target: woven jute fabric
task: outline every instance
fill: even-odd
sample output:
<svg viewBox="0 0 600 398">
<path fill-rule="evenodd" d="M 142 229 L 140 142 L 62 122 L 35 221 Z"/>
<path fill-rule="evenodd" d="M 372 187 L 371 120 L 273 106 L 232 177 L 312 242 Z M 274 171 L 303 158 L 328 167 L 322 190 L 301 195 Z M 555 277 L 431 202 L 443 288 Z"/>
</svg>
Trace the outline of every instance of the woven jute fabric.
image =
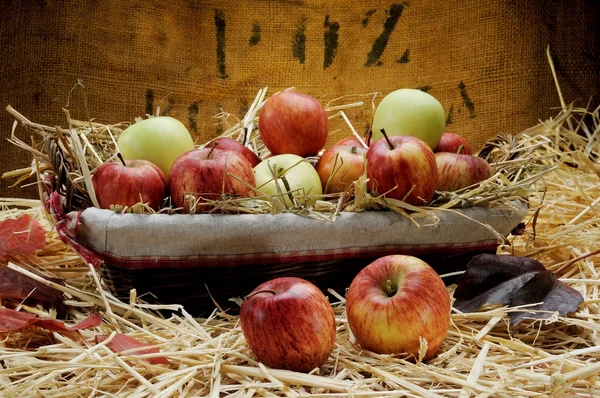
<svg viewBox="0 0 600 398">
<path fill-rule="evenodd" d="M 222 110 L 241 118 L 259 89 L 268 86 L 271 93 L 291 86 L 315 96 L 324 103 L 344 95 L 380 92 L 375 103 L 392 90 L 404 87 L 424 89 L 439 99 L 446 111 L 448 130 L 463 134 L 476 150 L 495 134 L 519 132 L 554 114 L 560 103 L 545 52 L 550 47 L 565 100 L 585 107 L 599 88 L 598 32 L 599 8 L 593 0 L 539 1 L 414 0 L 405 2 L 358 0 L 352 2 L 332 1 L 237 1 L 187 0 L 130 2 L 121 0 L 65 1 L 4 1 L 0 3 L 0 106 L 11 105 L 31 120 L 45 125 L 66 125 L 63 109 L 66 105 L 76 119 L 92 118 L 102 123 L 131 122 L 136 117 L 155 112 L 160 102 L 161 113 L 173 116 L 184 122 L 201 143 L 222 132 L 224 127 L 214 116 Z M 13 120 L 9 114 L 0 109 L 0 164 L 2 172 L 28 166 L 31 158 L 7 142 Z M 348 110 L 348 116 L 359 133 L 365 133 L 371 117 L 369 106 Z M 9 181 L 1 181 L 0 196 L 34 196 L 35 189 L 8 188 Z M 334 120 L 329 143 L 350 133 L 348 127 Z M 84 83 L 86 101 L 81 90 L 71 90 L 79 79 Z M 371 104 L 371 96 L 349 97 L 346 102 L 362 99 Z M 26 132 L 16 131 L 24 141 L 29 139 Z"/>
</svg>

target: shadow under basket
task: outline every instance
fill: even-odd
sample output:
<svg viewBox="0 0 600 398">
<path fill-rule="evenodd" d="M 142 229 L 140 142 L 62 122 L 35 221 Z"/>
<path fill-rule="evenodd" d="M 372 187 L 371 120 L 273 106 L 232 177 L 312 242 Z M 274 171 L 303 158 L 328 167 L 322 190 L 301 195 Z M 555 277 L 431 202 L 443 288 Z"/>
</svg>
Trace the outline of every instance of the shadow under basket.
<svg viewBox="0 0 600 398">
<path fill-rule="evenodd" d="M 207 316 L 216 308 L 215 303 L 234 314 L 240 309 L 231 298 L 242 298 L 263 282 L 277 277 L 290 276 L 303 278 L 313 283 L 326 293 L 332 289 L 342 296 L 360 270 L 379 257 L 392 254 L 412 255 L 423 259 L 441 275 L 463 270 L 474 255 L 485 253 L 494 253 L 504 237 L 521 222 L 527 211 L 526 203 L 518 201 L 496 208 L 476 207 L 452 211 L 434 210 L 427 216 L 411 219 L 389 211 L 342 213 L 333 221 L 321 221 L 287 213 L 272 215 L 239 214 L 154 215 L 118 214 L 108 210 L 89 208 L 82 212 L 76 240 L 103 259 L 101 274 L 107 285 L 117 297 L 128 301 L 131 288 L 148 303 L 181 304 L 193 316 Z M 444 277 L 445 284 L 451 284 L 457 276 Z"/>
</svg>

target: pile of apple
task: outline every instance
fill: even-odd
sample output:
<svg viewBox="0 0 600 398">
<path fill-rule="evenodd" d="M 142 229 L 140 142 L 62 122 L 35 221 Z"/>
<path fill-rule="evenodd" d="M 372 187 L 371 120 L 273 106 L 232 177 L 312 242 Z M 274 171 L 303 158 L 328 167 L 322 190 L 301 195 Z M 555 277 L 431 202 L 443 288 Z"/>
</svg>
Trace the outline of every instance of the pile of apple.
<svg viewBox="0 0 600 398">
<path fill-rule="evenodd" d="M 351 284 L 346 299 L 347 322 L 360 350 L 368 350 L 381 354 L 398 354 L 425 360 L 434 356 L 444 341 L 449 327 L 451 306 L 448 291 L 438 274 L 427 264 L 416 257 L 401 255 L 389 255 L 376 260 L 359 272 Z M 331 355 L 336 339 L 337 323 L 333 309 L 325 295 L 313 284 L 301 278 L 281 277 L 265 282 L 253 290 L 242 303 L 240 314 L 240 324 L 246 341 L 258 360 L 267 366 L 302 372 L 309 372 L 323 365 Z"/>
<path fill-rule="evenodd" d="M 210 210 L 206 202 L 223 198 L 266 197 L 279 201 L 286 207 L 310 204 L 324 194 L 342 192 L 361 177 L 366 169 L 369 190 L 374 194 L 401 200 L 413 205 L 428 205 L 437 191 L 453 191 L 470 186 L 490 177 L 493 170 L 488 163 L 472 154 L 466 140 L 457 134 L 445 132 L 445 115 L 441 104 L 430 94 L 415 89 L 400 89 L 385 96 L 375 111 L 372 127 L 372 136 L 366 141 L 357 137 L 345 138 L 323 152 L 328 136 L 328 119 L 324 106 L 313 97 L 294 91 L 284 91 L 270 97 L 261 109 L 258 122 L 260 137 L 269 152 L 260 157 L 248 147 L 231 138 L 217 138 L 197 148 L 185 126 L 175 119 L 165 116 L 152 117 L 135 123 L 121 133 L 117 142 L 121 160 L 104 163 L 95 172 L 92 179 L 96 197 L 101 208 L 110 208 L 115 205 L 129 208 L 142 202 L 156 211 L 168 205 L 186 212 Z M 318 158 L 314 167 L 310 160 Z"/>
<path fill-rule="evenodd" d="M 260 111 L 258 122 L 260 137 L 269 152 L 259 155 L 243 144 L 231 138 L 217 138 L 197 148 L 184 124 L 170 117 L 154 117 L 135 123 L 121 133 L 117 142 L 121 160 L 104 163 L 96 170 L 92 179 L 99 207 L 110 208 L 114 205 L 131 207 L 141 202 L 156 210 L 169 205 L 187 212 L 210 209 L 207 202 L 226 197 L 268 196 L 287 206 L 308 205 L 324 194 L 344 192 L 366 172 L 367 186 L 371 193 L 401 200 L 413 205 L 428 205 L 437 191 L 453 191 L 471 186 L 491 177 L 493 169 L 486 161 L 472 154 L 467 142 L 459 135 L 445 132 L 445 114 L 441 104 L 431 95 L 420 90 L 402 89 L 388 94 L 376 108 L 372 125 L 372 135 L 367 140 L 357 137 L 345 138 L 324 151 L 328 135 L 328 117 L 324 106 L 313 97 L 294 91 L 286 91 L 270 96 Z M 396 255 L 380 258 L 367 266 L 355 277 L 348 291 L 346 305 L 347 322 L 356 341 L 361 348 L 384 354 L 406 354 L 427 359 L 434 355 L 444 340 L 449 327 L 450 301 L 444 283 L 431 267 L 415 257 Z M 241 308 L 240 323 L 247 342 L 259 360 L 268 366 L 308 372 L 324 363 L 330 355 L 336 339 L 337 322 L 332 308 L 324 294 L 313 284 L 298 278 L 277 278 L 258 286 L 245 300 Z"/>
</svg>

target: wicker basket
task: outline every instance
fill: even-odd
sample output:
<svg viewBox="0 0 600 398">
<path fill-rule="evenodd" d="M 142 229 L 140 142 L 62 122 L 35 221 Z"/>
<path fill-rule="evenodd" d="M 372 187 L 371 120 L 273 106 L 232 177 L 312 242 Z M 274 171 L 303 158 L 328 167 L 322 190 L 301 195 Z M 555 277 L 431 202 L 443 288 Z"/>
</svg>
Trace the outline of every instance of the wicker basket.
<svg viewBox="0 0 600 398">
<path fill-rule="evenodd" d="M 462 270 L 473 256 L 480 253 L 494 253 L 502 240 L 525 217 L 526 205 L 522 202 L 512 202 L 504 208 L 471 208 L 452 211 L 433 210 L 431 216 L 412 220 L 389 211 L 340 214 L 334 222 L 320 222 L 293 214 L 257 215 L 198 214 L 194 215 L 152 215 L 122 214 L 91 208 L 82 211 L 76 240 L 103 260 L 102 275 L 109 286 L 119 297 L 128 298 L 132 288 L 149 302 L 184 304 L 187 311 L 198 316 L 205 315 L 215 308 L 215 302 L 235 313 L 237 306 L 231 299 L 244 296 L 262 282 L 279 276 L 295 276 L 304 278 L 314 283 L 325 292 L 330 288 L 343 295 L 356 274 L 374 259 L 389 254 L 408 254 L 422 258 L 441 274 Z"/>
</svg>

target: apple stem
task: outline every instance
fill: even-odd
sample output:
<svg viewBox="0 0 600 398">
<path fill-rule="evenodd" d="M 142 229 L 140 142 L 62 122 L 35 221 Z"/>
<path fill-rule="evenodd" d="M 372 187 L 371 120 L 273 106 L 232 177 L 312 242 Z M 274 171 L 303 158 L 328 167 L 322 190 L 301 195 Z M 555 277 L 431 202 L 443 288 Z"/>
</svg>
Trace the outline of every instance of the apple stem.
<svg viewBox="0 0 600 398">
<path fill-rule="evenodd" d="M 464 148 L 464 145 L 461 144 L 458 149 L 457 152 L 457 154 L 461 154 Z"/>
<path fill-rule="evenodd" d="M 385 131 L 385 129 L 381 128 L 383 129 L 380 129 L 381 132 L 387 142 L 389 146 L 390 150 L 394 150 L 394 147 Z"/>
<path fill-rule="evenodd" d="M 275 295 L 278 293 L 274 290 L 270 289 L 263 289 L 255 291 L 244 297 L 244 300 L 247 300 L 258 294 L 263 293 L 269 293 L 273 295 Z"/>
<path fill-rule="evenodd" d="M 207 156 L 207 159 L 211 159 L 210 158 L 213 152 L 218 145 L 219 144 L 219 140 L 218 139 L 214 141 L 212 146 Z"/>
<path fill-rule="evenodd" d="M 393 286 L 392 287 L 392 282 L 389 278 L 386 282 L 386 290 L 389 296 L 392 296 L 396 294 L 397 290 L 398 289 Z"/>
<path fill-rule="evenodd" d="M 356 146 L 352 146 L 350 150 L 350 151 L 352 154 L 356 154 L 358 153 L 357 148 Z"/>
<path fill-rule="evenodd" d="M 287 193 L 289 198 L 292 203 L 294 203 L 294 199 L 291 190 L 291 188 L 287 179 L 285 176 L 286 175 L 281 175 L 280 178 L 282 181 Z M 281 169 L 277 171 L 279 172 L 284 171 Z"/>
<path fill-rule="evenodd" d="M 124 166 L 127 166 L 125 160 L 120 152 L 117 152 L 117 156 L 121 162 Z"/>
<path fill-rule="evenodd" d="M 246 146 L 248 135 L 248 128 L 246 127 L 244 127 L 243 142 L 241 143 L 245 146 Z"/>
</svg>

